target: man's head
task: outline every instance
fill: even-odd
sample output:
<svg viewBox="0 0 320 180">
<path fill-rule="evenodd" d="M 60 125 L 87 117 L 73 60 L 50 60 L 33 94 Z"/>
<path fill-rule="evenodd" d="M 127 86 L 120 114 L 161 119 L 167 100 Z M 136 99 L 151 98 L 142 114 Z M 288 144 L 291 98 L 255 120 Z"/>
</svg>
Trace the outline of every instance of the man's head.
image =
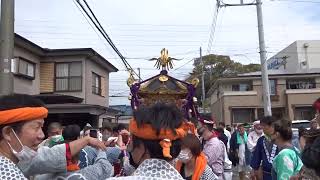
<svg viewBox="0 0 320 180">
<path fill-rule="evenodd" d="M 103 141 L 107 141 L 109 137 L 111 137 L 113 132 L 112 128 L 108 126 L 104 126 L 101 128 L 102 134 L 102 139 Z"/>
<path fill-rule="evenodd" d="M 262 134 L 263 132 L 263 130 L 260 124 L 260 121 L 255 121 L 253 124 L 254 129 L 257 134 Z"/>
<path fill-rule="evenodd" d="M 219 122 L 219 127 L 225 128 L 225 123 L 223 122 Z"/>
<path fill-rule="evenodd" d="M 273 117 L 269 116 L 267 116 L 263 117 L 260 121 L 260 124 L 262 128 L 264 133 L 268 136 L 270 136 L 274 133 L 274 129 L 272 125 L 272 123 L 276 121 L 277 119 Z"/>
<path fill-rule="evenodd" d="M 240 135 L 244 135 L 245 133 L 245 128 L 243 124 L 239 124 L 237 127 L 238 131 L 239 131 Z"/>
<path fill-rule="evenodd" d="M 204 122 L 206 123 L 202 123 L 202 125 L 200 129 L 201 133 L 201 137 L 202 136 L 204 140 L 209 140 L 214 134 L 214 130 L 213 123 L 207 122 L 209 123 Z"/>
<path fill-rule="evenodd" d="M 176 128 L 179 128 L 184 123 L 183 117 L 181 113 L 178 108 L 174 105 L 170 105 L 161 103 L 158 103 L 150 107 L 141 107 L 136 111 L 134 113 L 134 120 L 131 121 L 129 129 L 133 140 L 129 142 L 128 150 L 132 155 L 133 162 L 138 165 L 145 159 L 152 158 L 162 159 L 166 160 L 170 160 L 174 159 L 179 155 L 181 148 L 181 140 L 179 139 L 169 141 L 171 145 L 168 153 L 173 157 L 171 158 L 165 157 L 163 142 L 166 141 L 166 138 L 162 138 L 158 139 L 160 132 L 163 132 L 165 130 L 172 135 L 176 133 Z M 151 139 L 150 133 L 155 138 Z M 145 133 L 149 133 L 149 135 L 141 135 Z"/>
<path fill-rule="evenodd" d="M 80 132 L 81 130 L 79 126 L 75 124 L 73 125 L 69 125 L 65 127 L 62 134 L 64 138 L 65 141 L 68 142 L 76 140 L 80 137 Z"/>
<path fill-rule="evenodd" d="M 48 129 L 48 133 L 47 131 L 48 137 L 50 137 L 58 135 L 62 135 L 62 131 L 63 131 L 62 125 L 58 122 L 53 122 L 49 124 Z"/>
<path fill-rule="evenodd" d="M 23 150 L 23 146 L 26 146 L 36 151 L 38 149 L 38 145 L 43 141 L 44 135 L 42 129 L 44 122 L 44 120 L 47 116 L 48 112 L 44 105 L 40 100 L 36 99 L 31 96 L 27 95 L 23 95 L 15 94 L 17 95 L 0 96 L 0 143 L 1 151 L 9 154 L 13 154 L 13 151 L 19 152 Z M 13 161 L 17 161 L 17 159 L 12 159 Z"/>
</svg>

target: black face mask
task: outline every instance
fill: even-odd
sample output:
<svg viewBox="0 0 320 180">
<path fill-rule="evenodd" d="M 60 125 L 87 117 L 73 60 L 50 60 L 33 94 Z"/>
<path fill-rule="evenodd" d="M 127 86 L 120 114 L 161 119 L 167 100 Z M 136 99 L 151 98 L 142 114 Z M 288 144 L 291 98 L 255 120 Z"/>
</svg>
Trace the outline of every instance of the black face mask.
<svg viewBox="0 0 320 180">
<path fill-rule="evenodd" d="M 133 166 L 136 170 L 138 168 L 139 164 L 135 163 L 132 157 L 133 157 L 131 152 L 129 152 L 129 162 L 131 166 Z"/>
</svg>

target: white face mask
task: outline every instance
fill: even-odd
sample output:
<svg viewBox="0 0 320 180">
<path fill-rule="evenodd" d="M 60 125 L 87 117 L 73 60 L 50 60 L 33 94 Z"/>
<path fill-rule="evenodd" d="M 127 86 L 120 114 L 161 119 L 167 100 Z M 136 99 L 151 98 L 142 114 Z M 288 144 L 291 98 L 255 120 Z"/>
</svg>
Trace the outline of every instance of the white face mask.
<svg viewBox="0 0 320 180">
<path fill-rule="evenodd" d="M 19 152 L 15 151 L 10 144 L 10 143 L 7 142 L 12 152 L 17 158 L 19 161 L 23 161 L 23 162 L 32 160 L 37 154 L 37 151 L 35 151 L 32 149 L 22 144 L 20 140 L 13 129 L 12 130 L 12 131 L 19 142 L 22 148 L 23 149 Z"/>
<path fill-rule="evenodd" d="M 192 157 L 191 152 L 189 149 L 185 149 L 181 150 L 181 151 L 177 158 L 183 163 L 185 163 L 189 162 Z"/>
<path fill-rule="evenodd" d="M 258 134 L 262 134 L 263 133 L 263 129 L 257 130 L 259 129 L 255 129 L 256 133 Z"/>
</svg>

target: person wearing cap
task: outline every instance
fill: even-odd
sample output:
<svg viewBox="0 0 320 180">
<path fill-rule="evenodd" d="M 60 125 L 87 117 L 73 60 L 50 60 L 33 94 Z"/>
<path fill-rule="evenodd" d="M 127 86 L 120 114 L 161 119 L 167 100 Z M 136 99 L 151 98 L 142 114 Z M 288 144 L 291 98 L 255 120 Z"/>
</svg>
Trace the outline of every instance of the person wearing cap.
<svg viewBox="0 0 320 180">
<path fill-rule="evenodd" d="M 213 126 L 214 122 L 209 120 L 205 120 L 201 122 L 200 134 L 205 142 L 203 149 L 203 151 L 207 158 L 208 164 L 211 168 L 214 173 L 221 179 L 223 178 L 224 171 L 224 167 L 225 153 L 226 148 L 224 144 L 221 140 L 219 140 L 214 130 Z"/>
<path fill-rule="evenodd" d="M 253 129 L 253 131 L 249 133 L 248 138 L 247 144 L 248 148 L 251 153 L 253 152 L 256 146 L 258 139 L 264 135 L 263 132 L 263 130 L 260 124 L 260 121 L 255 121 L 253 124 L 254 131 Z"/>
<path fill-rule="evenodd" d="M 248 166 L 250 162 L 250 152 L 248 149 L 247 144 L 248 138 L 247 133 L 245 130 L 244 124 L 239 124 L 236 131 L 232 134 L 230 141 L 230 160 L 232 161 L 233 165 L 237 166 L 237 169 L 239 173 L 239 176 L 240 180 L 244 180 L 245 179 L 245 175 L 248 170 Z"/>
<path fill-rule="evenodd" d="M 45 147 L 37 149 L 44 137 L 42 129 L 44 121 L 48 114 L 48 111 L 40 100 L 36 99 L 29 95 L 15 94 L 15 95 L 0 96 L 0 171 L 1 169 L 0 179 L 26 179 L 34 175 L 39 174 L 65 171 L 67 166 L 67 159 L 69 159 L 80 151 L 85 146 L 89 144 L 99 148 L 105 148 L 101 144 L 93 139 L 87 138 L 71 142 L 67 144 L 58 145 L 52 149 Z"/>
<path fill-rule="evenodd" d="M 195 133 L 195 128 L 193 124 L 185 121 L 180 111 L 176 106 L 162 103 L 157 103 L 149 107 L 139 107 L 134 113 L 134 117 L 129 124 L 129 128 L 131 139 L 127 148 L 130 160 L 129 161 L 131 165 L 136 169 L 132 175 L 125 177 L 115 177 L 109 179 L 114 179 L 133 180 L 137 179 L 178 180 L 182 180 L 183 178 L 173 165 L 181 150 L 181 139 L 186 136 L 190 132 Z"/>
</svg>

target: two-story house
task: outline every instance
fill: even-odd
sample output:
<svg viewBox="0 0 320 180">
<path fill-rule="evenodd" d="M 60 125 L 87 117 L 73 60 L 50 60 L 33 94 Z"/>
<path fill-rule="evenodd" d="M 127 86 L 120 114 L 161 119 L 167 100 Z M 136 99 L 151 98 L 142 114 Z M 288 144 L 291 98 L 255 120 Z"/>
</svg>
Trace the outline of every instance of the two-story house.
<svg viewBox="0 0 320 180">
<path fill-rule="evenodd" d="M 252 122 L 256 119 L 263 117 L 264 113 L 263 108 L 263 95 L 261 77 L 261 72 L 255 72 L 253 73 L 241 74 L 235 77 L 223 78 L 217 80 L 211 89 L 211 105 L 212 115 L 219 121 L 223 121 L 228 124 L 248 122 Z M 315 100 L 320 97 L 320 69 L 309 69 L 311 70 L 303 71 L 289 72 L 281 70 L 269 70 L 269 83 L 273 116 L 279 117 L 286 117 L 292 120 L 311 120 L 314 116 L 312 105 Z"/>
<path fill-rule="evenodd" d="M 119 70 L 115 67 L 104 58 L 91 48 L 67 49 L 49 49 L 43 48 L 15 33 L 14 52 L 14 58 L 11 65 L 11 70 L 14 75 L 14 93 L 30 94 L 44 101 L 49 110 L 49 116 L 46 122 L 58 121 L 67 124 L 76 123 L 82 126 L 86 123 L 90 123 L 94 126 L 101 126 L 103 120 L 114 117 L 118 111 L 108 108 L 109 96 L 109 73 Z"/>
</svg>

